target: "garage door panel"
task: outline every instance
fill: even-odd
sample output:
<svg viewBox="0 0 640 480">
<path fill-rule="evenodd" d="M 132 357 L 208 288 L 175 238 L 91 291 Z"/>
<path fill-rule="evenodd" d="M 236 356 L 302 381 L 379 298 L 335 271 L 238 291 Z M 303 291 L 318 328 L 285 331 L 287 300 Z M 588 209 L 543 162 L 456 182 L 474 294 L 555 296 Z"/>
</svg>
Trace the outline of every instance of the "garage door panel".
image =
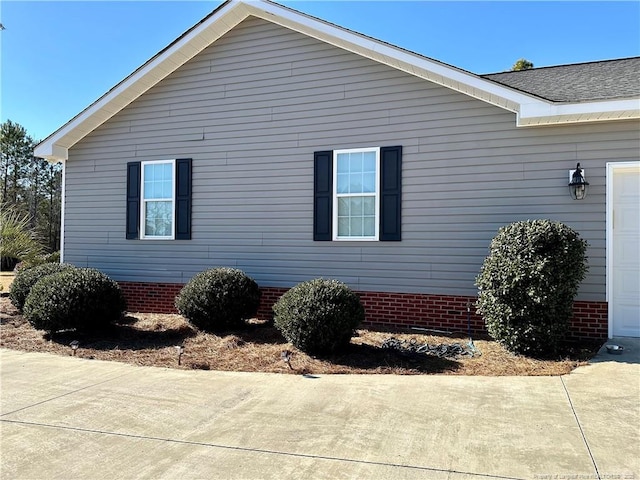
<svg viewBox="0 0 640 480">
<path fill-rule="evenodd" d="M 619 229 L 619 233 L 623 234 L 627 233 L 632 235 L 640 229 L 640 219 L 638 216 L 638 209 L 631 205 L 624 206 L 620 206 L 616 209 L 617 217 L 618 217 L 614 228 Z"/>
<path fill-rule="evenodd" d="M 616 331 L 615 336 L 637 336 L 640 326 L 640 319 L 637 305 L 633 303 L 628 304 L 620 303 L 617 308 L 616 327 Z"/>
<path fill-rule="evenodd" d="M 631 168 L 621 169 L 620 171 L 622 175 L 620 178 L 620 182 L 621 190 L 619 190 L 619 197 L 622 198 L 634 200 L 638 200 L 640 197 L 637 187 L 638 177 L 634 175 L 634 167 L 629 167 Z M 625 175 L 625 173 L 629 173 L 629 175 Z"/>
<path fill-rule="evenodd" d="M 620 239 L 619 241 L 615 242 L 614 247 L 619 258 L 619 261 L 616 266 L 621 269 L 629 268 L 633 269 L 637 272 L 640 265 L 640 246 L 637 239 L 633 239 L 629 237 L 629 238 Z"/>
<path fill-rule="evenodd" d="M 612 229 L 607 233 L 611 236 L 611 244 L 612 251 L 607 254 L 611 257 L 610 283 L 610 320 L 612 327 L 613 336 L 640 336 L 640 162 L 630 165 L 613 165 L 610 170 L 611 176 L 608 180 L 612 182 L 611 201 Z"/>
<path fill-rule="evenodd" d="M 637 297 L 637 293 L 640 289 L 640 280 L 637 269 L 631 269 L 627 268 L 619 272 L 619 277 L 621 280 L 617 294 L 618 298 L 629 301 Z"/>
</svg>

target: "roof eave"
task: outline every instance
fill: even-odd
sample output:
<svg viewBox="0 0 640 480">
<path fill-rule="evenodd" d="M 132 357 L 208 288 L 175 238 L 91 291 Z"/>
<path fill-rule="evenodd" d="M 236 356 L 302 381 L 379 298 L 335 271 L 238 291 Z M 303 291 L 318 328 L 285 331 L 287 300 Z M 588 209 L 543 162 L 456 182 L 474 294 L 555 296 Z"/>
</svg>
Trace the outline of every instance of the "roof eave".
<svg viewBox="0 0 640 480">
<path fill-rule="evenodd" d="M 562 104 L 547 102 L 539 102 L 528 104 L 522 104 L 517 116 L 517 126 L 521 127 L 528 126 L 537 126 L 620 120 L 627 120 L 640 119 L 640 98 L 635 98 Z"/>
</svg>

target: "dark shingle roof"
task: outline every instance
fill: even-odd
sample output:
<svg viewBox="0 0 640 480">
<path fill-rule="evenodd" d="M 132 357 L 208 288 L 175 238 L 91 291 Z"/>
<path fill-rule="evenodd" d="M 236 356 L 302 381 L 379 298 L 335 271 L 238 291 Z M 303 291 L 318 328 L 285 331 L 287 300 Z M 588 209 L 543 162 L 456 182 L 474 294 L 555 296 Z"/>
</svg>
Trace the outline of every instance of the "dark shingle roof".
<svg viewBox="0 0 640 480">
<path fill-rule="evenodd" d="M 554 102 L 577 102 L 618 99 L 640 96 L 640 57 L 529 69 L 528 70 L 481 75 L 481 77 Z"/>
</svg>

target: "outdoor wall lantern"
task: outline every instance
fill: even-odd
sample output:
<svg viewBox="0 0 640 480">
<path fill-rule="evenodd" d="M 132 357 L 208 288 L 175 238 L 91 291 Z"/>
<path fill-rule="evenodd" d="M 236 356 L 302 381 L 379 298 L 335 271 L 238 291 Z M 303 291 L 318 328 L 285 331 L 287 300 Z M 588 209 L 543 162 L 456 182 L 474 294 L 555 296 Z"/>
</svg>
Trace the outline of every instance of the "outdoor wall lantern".
<svg viewBox="0 0 640 480">
<path fill-rule="evenodd" d="M 576 170 L 569 170 L 569 177 L 570 181 L 568 185 L 570 194 L 572 198 L 576 200 L 580 200 L 584 199 L 587 195 L 587 191 L 589 184 L 585 179 L 584 175 L 584 171 L 580 167 L 580 163 L 577 163 Z"/>
</svg>

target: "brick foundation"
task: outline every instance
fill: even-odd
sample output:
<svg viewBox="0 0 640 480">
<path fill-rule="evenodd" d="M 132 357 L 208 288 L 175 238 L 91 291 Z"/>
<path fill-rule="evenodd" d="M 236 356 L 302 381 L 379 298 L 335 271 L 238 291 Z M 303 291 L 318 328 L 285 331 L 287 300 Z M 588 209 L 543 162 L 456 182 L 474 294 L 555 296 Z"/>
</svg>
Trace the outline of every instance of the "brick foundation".
<svg viewBox="0 0 640 480">
<path fill-rule="evenodd" d="M 271 287 L 261 287 L 261 296 L 260 305 L 257 314 L 257 318 L 264 320 L 269 320 L 273 317 L 272 311 L 272 307 L 281 296 L 288 290 L 287 288 Z"/>
<path fill-rule="evenodd" d="M 180 284 L 148 283 L 126 282 L 118 282 L 126 299 L 128 311 L 133 312 L 158 313 L 169 313 L 173 314 L 177 313 L 174 302 L 177 295 L 184 285 Z"/>
<path fill-rule="evenodd" d="M 467 304 L 471 307 L 470 322 L 472 334 L 485 334 L 486 330 L 481 317 L 474 312 L 475 297 L 443 295 L 392 293 L 377 292 L 359 292 L 366 314 L 365 326 L 377 328 L 422 328 L 454 332 L 467 332 Z M 128 310 L 134 312 L 177 313 L 173 302 L 183 285 L 177 284 L 119 282 L 127 300 Z M 574 315 L 571 321 L 571 335 L 576 338 L 606 339 L 608 334 L 608 310 L 606 302 L 576 301 L 574 305 Z M 262 287 L 261 303 L 257 315 L 260 319 L 271 319 L 271 307 L 287 289 L 275 287 Z"/>
<path fill-rule="evenodd" d="M 571 321 L 571 331 L 572 335 L 578 338 L 608 339 L 608 306 L 607 302 L 599 302 L 575 301 L 573 308 L 574 315 Z"/>
</svg>

